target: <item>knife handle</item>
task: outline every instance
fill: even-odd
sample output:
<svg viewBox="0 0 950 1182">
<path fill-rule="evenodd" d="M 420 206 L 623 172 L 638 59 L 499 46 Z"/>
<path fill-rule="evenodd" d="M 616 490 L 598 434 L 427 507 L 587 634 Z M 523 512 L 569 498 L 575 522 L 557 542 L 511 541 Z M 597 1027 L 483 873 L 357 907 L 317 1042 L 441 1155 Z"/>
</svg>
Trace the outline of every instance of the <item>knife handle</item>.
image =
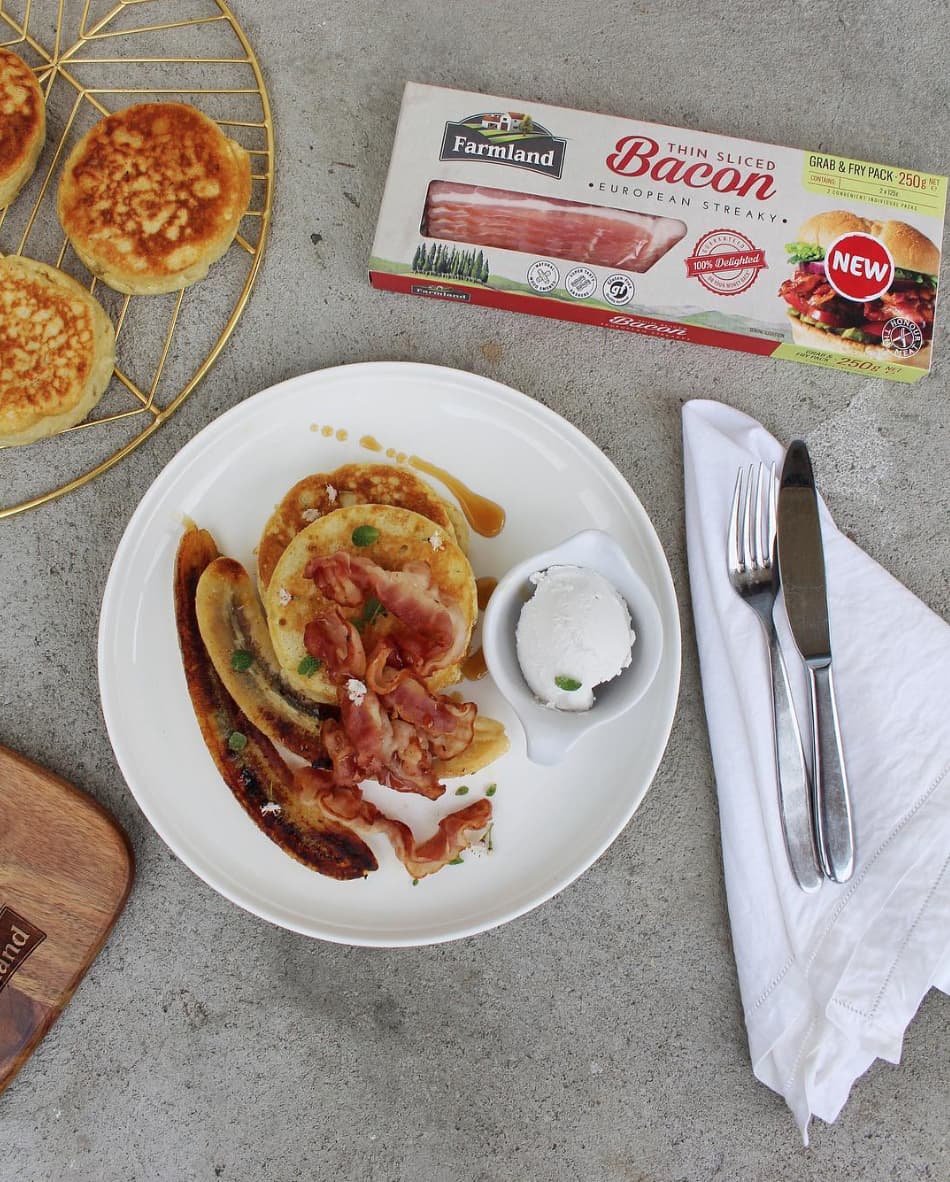
<svg viewBox="0 0 950 1182">
<path fill-rule="evenodd" d="M 774 625 L 768 628 L 775 734 L 775 748 L 780 812 L 787 853 L 794 878 L 803 891 L 810 892 L 819 889 L 822 880 L 815 849 L 811 811 L 811 790 L 797 717 L 792 702 L 787 666 Z"/>
<path fill-rule="evenodd" d="M 809 665 L 813 718 L 814 753 L 813 774 L 813 812 L 816 831 L 816 843 L 823 870 L 828 877 L 839 883 L 845 882 L 851 877 L 854 867 L 854 835 L 848 784 L 843 755 L 831 662 L 820 666 Z"/>
</svg>

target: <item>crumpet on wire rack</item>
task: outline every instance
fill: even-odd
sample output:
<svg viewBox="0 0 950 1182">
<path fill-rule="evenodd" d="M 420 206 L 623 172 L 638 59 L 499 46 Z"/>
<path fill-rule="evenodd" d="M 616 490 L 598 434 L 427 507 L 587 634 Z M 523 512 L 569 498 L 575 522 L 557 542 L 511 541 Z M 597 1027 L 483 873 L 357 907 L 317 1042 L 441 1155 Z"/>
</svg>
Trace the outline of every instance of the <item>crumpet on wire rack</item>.
<svg viewBox="0 0 950 1182">
<path fill-rule="evenodd" d="M 45 102 L 34 72 L 15 53 L 0 47 L 0 208 L 9 205 L 33 173 L 45 142 L 46 135 Z"/>
<path fill-rule="evenodd" d="M 68 157 L 59 187 L 57 206 L 60 221 L 78 257 L 111 288 L 127 294 L 154 294 L 180 290 L 200 280 L 231 245 L 250 198 L 250 160 L 244 148 L 224 135 L 214 122 L 192 106 L 175 102 L 137 104 L 100 120 L 79 142 Z"/>
<path fill-rule="evenodd" d="M 28 444 L 67 429 L 85 418 L 101 398 L 110 381 L 115 362 L 115 332 L 111 321 L 96 299 L 73 278 L 55 268 L 28 258 L 13 256 L 0 259 L 0 445 Z"/>
</svg>

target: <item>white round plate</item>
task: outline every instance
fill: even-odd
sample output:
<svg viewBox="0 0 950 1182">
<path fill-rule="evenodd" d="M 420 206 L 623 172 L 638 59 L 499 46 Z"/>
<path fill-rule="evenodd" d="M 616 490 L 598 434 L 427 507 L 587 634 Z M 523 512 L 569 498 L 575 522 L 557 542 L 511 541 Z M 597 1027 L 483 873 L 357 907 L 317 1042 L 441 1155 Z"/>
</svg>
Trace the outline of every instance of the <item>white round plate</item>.
<svg viewBox="0 0 950 1182">
<path fill-rule="evenodd" d="M 119 765 L 140 807 L 161 838 L 202 880 L 245 909 L 286 928 L 340 943 L 386 947 L 430 944 L 474 934 L 513 919 L 556 894 L 594 862 L 629 821 L 649 787 L 669 738 L 679 686 L 680 633 L 674 588 L 662 548 L 641 504 L 619 472 L 585 436 L 559 416 L 519 392 L 474 374 L 412 363 L 367 363 L 334 368 L 288 380 L 243 402 L 206 427 L 175 456 L 143 497 L 118 547 L 104 594 L 99 633 L 99 677 L 105 720 Z M 505 529 L 493 540 L 473 535 L 471 558 L 476 575 L 500 577 L 520 559 L 587 528 L 605 529 L 621 544 L 655 597 L 663 625 L 663 660 L 650 690 L 631 713 L 592 732 L 554 769 L 528 762 L 521 727 L 488 678 L 460 687 L 483 713 L 503 720 L 511 739 L 510 753 L 467 781 L 450 781 L 444 798 L 436 803 L 372 785 L 366 794 L 426 837 L 441 817 L 495 787 L 492 853 L 453 865 L 414 885 L 382 835 L 370 841 L 381 865 L 368 879 L 342 883 L 318 875 L 290 858 L 252 823 L 221 779 L 203 742 L 189 699 L 177 642 L 172 591 L 174 558 L 185 517 L 212 532 L 220 550 L 255 570 L 254 549 L 271 510 L 298 478 L 350 462 L 386 460 L 360 443 L 368 435 L 398 456 L 420 456 L 505 507 Z"/>
</svg>

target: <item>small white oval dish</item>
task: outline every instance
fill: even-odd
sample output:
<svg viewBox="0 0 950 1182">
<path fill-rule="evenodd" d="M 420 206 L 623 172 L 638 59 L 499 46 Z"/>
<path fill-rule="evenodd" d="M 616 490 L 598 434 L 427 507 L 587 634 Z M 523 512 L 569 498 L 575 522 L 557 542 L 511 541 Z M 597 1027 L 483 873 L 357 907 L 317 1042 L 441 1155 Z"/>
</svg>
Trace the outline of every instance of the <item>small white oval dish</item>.
<svg viewBox="0 0 950 1182">
<path fill-rule="evenodd" d="M 547 766 L 557 764 L 576 743 L 592 730 L 630 710 L 645 694 L 660 667 L 663 645 L 663 624 L 655 601 L 623 550 L 610 535 L 600 530 L 584 530 L 551 549 L 524 559 L 506 573 L 494 590 L 484 613 L 482 644 L 488 670 L 524 727 L 527 756 L 532 762 Z M 565 711 L 543 704 L 530 689 L 521 670 L 516 649 L 516 631 L 521 610 L 532 594 L 531 575 L 562 564 L 587 568 L 604 576 L 626 601 L 636 636 L 630 665 L 596 690 L 594 705 L 587 711 Z"/>
</svg>

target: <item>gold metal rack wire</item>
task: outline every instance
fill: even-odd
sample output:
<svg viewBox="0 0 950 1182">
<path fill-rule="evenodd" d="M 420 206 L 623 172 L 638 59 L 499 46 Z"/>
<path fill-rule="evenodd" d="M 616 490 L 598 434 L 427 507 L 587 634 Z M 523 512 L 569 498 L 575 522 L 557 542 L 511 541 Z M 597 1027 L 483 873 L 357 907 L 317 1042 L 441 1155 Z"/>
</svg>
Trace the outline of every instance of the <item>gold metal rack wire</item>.
<svg viewBox="0 0 950 1182">
<path fill-rule="evenodd" d="M 102 301 L 116 326 L 117 358 L 112 384 L 91 418 L 59 435 L 24 447 L 0 447 L 0 520 L 39 506 L 86 484 L 122 459 L 154 433 L 177 410 L 217 360 L 242 313 L 259 270 L 269 231 L 274 185 L 274 142 L 270 103 L 260 68 L 247 36 L 223 0 L 107 0 L 0 0 L 0 44 L 18 53 L 34 68 L 47 102 L 47 143 L 32 182 L 8 208 L 0 208 L 0 254 L 27 254 L 68 270 Z M 57 221 L 55 200 L 60 168 L 75 141 L 98 119 L 133 102 L 167 99 L 193 103 L 215 120 L 227 135 L 243 143 L 252 159 L 252 198 L 232 247 L 199 285 L 167 296 L 122 296 L 105 288 L 75 257 Z"/>
</svg>

